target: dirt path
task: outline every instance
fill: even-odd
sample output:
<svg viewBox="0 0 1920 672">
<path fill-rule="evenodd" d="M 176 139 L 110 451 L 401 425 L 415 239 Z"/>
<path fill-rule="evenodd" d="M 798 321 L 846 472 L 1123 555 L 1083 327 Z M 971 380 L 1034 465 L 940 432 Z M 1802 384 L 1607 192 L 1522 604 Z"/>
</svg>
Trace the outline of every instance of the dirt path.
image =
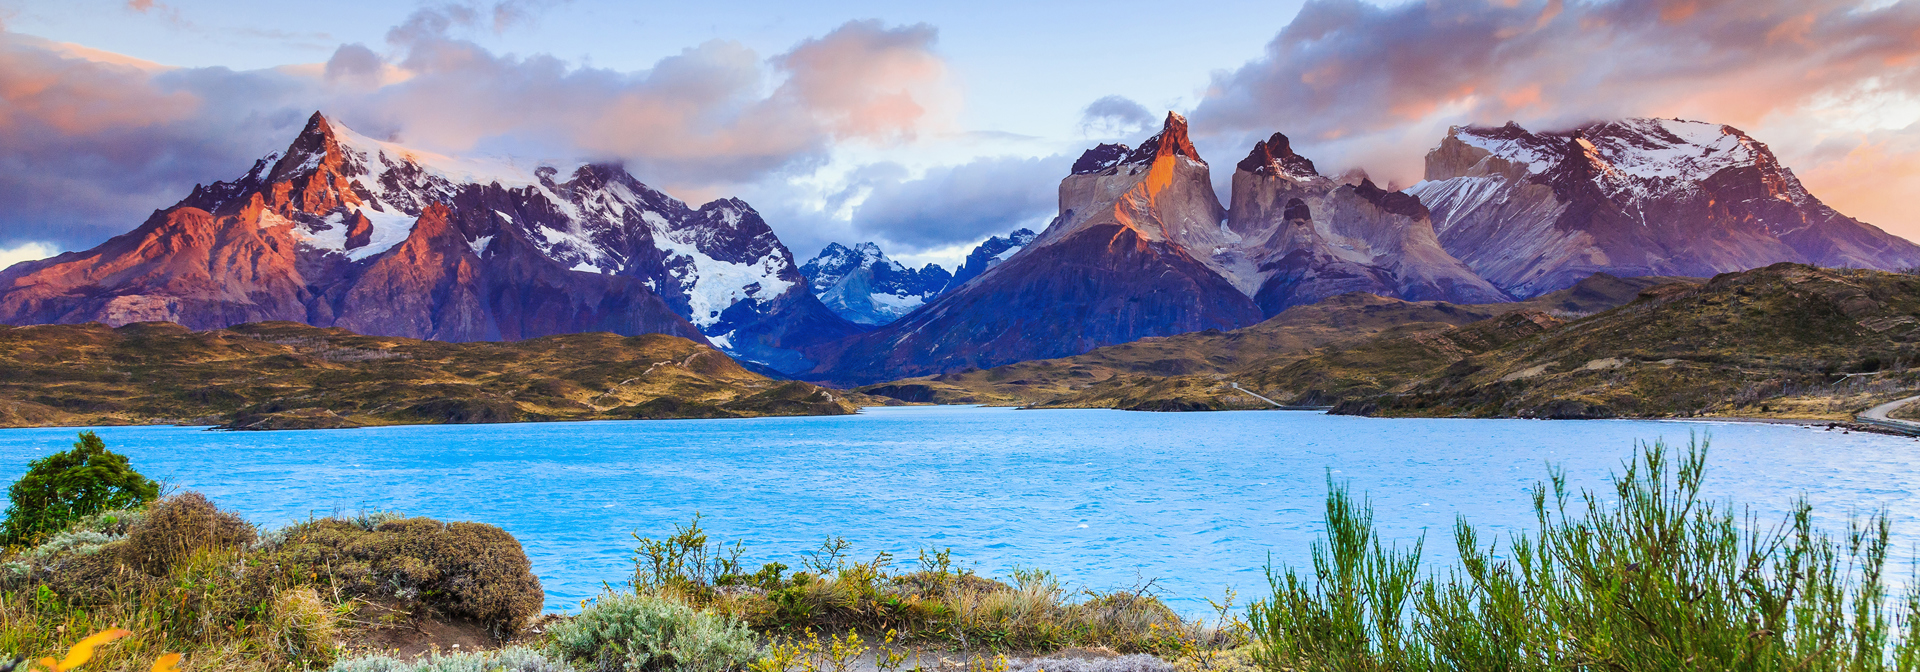
<svg viewBox="0 0 1920 672">
<path fill-rule="evenodd" d="M 1890 418 L 1888 414 L 1910 403 L 1920 400 L 1920 396 L 1913 396 L 1878 405 L 1865 411 L 1856 417 L 1859 422 L 1877 427 L 1910 435 L 1920 436 L 1920 423 Z"/>
</svg>

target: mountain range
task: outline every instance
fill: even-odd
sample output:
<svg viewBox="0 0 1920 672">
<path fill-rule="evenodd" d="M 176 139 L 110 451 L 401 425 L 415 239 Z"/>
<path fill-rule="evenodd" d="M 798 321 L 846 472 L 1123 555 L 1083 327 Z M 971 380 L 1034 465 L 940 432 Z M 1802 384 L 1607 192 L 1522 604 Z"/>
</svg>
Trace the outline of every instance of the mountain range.
<svg viewBox="0 0 1920 672">
<path fill-rule="evenodd" d="M 1674 120 L 1628 119 L 1545 133 L 1508 126 L 1454 128 L 1426 157 L 1426 179 L 1402 191 L 1387 190 L 1362 177 L 1326 176 L 1280 132 L 1258 142 L 1232 168 L 1229 202 L 1223 205 L 1178 113 L 1137 147 L 1105 143 L 1084 152 L 1058 186 L 1058 212 L 1046 228 L 988 239 L 957 269 L 907 268 L 870 243 L 831 246 L 801 265 L 752 206 L 735 198 L 691 206 L 643 184 L 616 164 L 534 165 L 441 156 L 366 137 L 317 112 L 285 151 L 267 155 L 237 179 L 200 186 L 138 227 L 97 247 L 0 269 L 0 324 L 170 321 L 201 330 L 278 319 L 381 336 L 457 341 L 516 340 L 576 332 L 661 333 L 713 345 L 756 371 L 839 385 L 853 385 L 1068 356 L 1144 338 L 1247 327 L 1292 309 L 1359 291 L 1401 301 L 1478 305 L 1533 299 L 1601 272 L 1617 276 L 1705 276 L 1786 262 L 1893 270 L 1920 266 L 1920 246 L 1838 213 L 1811 195 L 1763 144 L 1731 126 Z"/>
<path fill-rule="evenodd" d="M 563 173 L 558 168 L 450 158 L 368 138 L 316 112 L 286 151 L 267 155 L 238 179 L 197 187 L 181 202 L 153 213 L 144 224 L 95 248 L 17 265 L 0 272 L 0 321 L 8 324 L 171 321 L 199 330 L 282 319 L 376 335 L 453 341 L 514 340 L 577 332 L 661 333 L 713 344 L 733 356 L 790 371 L 808 367 L 797 348 L 856 334 L 863 329 L 833 314 L 812 295 L 788 251 L 756 211 L 738 199 L 720 199 L 695 208 L 641 183 L 616 165 L 583 164 Z"/>
<path fill-rule="evenodd" d="M 885 325 L 909 313 L 940 294 L 958 287 L 1017 252 L 1038 235 L 1023 227 L 1004 237 L 994 236 L 977 245 L 958 269 L 950 273 L 937 264 L 927 264 L 917 271 L 888 258 L 876 243 L 866 242 L 850 247 L 832 242 L 817 255 L 800 266 L 800 274 L 808 280 L 812 290 L 828 308 L 845 319 L 861 325 Z"/>
<path fill-rule="evenodd" d="M 1591 123 L 1565 132 L 1534 133 L 1518 126 L 1454 128 L 1427 157 L 1425 180 L 1406 190 L 1430 208 L 1441 245 L 1480 276 L 1518 298 L 1563 288 L 1597 271 L 1623 276 L 1658 275 L 1709 276 L 1787 262 L 1824 266 L 1898 270 L 1920 265 L 1920 247 L 1841 214 L 1814 197 L 1765 145 L 1732 126 L 1658 118 Z"/>
</svg>

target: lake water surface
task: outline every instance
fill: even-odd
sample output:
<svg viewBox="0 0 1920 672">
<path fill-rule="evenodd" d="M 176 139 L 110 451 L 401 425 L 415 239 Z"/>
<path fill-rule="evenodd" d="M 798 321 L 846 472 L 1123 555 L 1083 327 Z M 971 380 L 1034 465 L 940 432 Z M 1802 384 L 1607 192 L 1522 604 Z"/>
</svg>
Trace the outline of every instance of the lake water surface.
<svg viewBox="0 0 1920 672">
<path fill-rule="evenodd" d="M 1920 502 L 1913 497 L 1920 470 L 1920 442 L 1911 439 L 1779 425 L 1634 421 L 1388 420 L 1293 412 L 1144 413 L 1097 410 L 1022 410 L 960 407 L 900 407 L 840 417 L 393 427 L 369 429 L 234 433 L 170 427 L 98 428 L 111 449 L 130 455 L 137 469 L 179 488 L 200 491 L 266 529 L 320 515 L 378 509 L 500 525 L 523 542 L 555 610 L 564 610 L 631 575 L 632 532 L 660 538 L 699 511 L 714 538 L 746 541 L 749 560 L 799 565 L 798 555 L 831 536 L 845 536 L 860 557 L 887 550 L 908 561 L 920 547 L 946 548 L 990 576 L 1018 567 L 1049 568 L 1077 587 L 1124 589 L 1149 580 L 1182 610 L 1195 615 L 1230 586 L 1251 597 L 1263 592 L 1266 559 L 1303 566 L 1320 527 L 1328 475 L 1370 495 L 1384 533 L 1407 542 L 1425 535 L 1430 567 L 1452 561 L 1451 527 L 1457 514 L 1500 536 L 1532 525 L 1529 490 L 1555 463 L 1579 486 L 1600 487 L 1639 442 L 1663 438 L 1684 448 L 1691 434 L 1712 434 L 1707 489 L 1717 498 L 1736 497 L 1772 519 L 1803 492 L 1831 531 L 1843 527 L 1849 515 L 1885 508 L 1893 515 L 1897 568 L 1906 568 L 1920 539 Z M 0 429 L 0 480 L 16 480 L 29 460 L 71 445 L 75 429 Z"/>
</svg>

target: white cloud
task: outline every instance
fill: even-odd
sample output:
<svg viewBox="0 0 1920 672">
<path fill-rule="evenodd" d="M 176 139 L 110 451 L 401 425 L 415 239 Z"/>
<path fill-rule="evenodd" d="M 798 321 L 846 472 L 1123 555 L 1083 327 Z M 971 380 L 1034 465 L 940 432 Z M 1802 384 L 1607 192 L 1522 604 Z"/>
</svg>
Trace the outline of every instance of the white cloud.
<svg viewBox="0 0 1920 672">
<path fill-rule="evenodd" d="M 45 258 L 60 253 L 59 249 L 50 244 L 42 242 L 27 242 L 11 248 L 0 248 L 0 271 L 17 263 Z"/>
</svg>

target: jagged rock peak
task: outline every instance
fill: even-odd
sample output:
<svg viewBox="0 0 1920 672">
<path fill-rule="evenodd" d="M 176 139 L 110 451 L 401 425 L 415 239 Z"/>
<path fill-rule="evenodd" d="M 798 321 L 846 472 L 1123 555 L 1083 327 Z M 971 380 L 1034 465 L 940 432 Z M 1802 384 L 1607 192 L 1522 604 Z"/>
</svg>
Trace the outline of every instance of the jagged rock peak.
<svg viewBox="0 0 1920 672">
<path fill-rule="evenodd" d="M 355 158 L 343 152 L 332 123 L 321 112 L 316 111 L 310 117 L 303 129 L 267 174 L 266 181 L 273 182 L 285 180 L 300 172 L 312 169 L 328 162 L 350 161 Z"/>
<path fill-rule="evenodd" d="M 1161 132 L 1146 140 L 1129 158 L 1129 163 L 1140 162 L 1149 162 L 1161 156 L 1184 156 L 1195 161 L 1204 163 L 1189 139 L 1187 119 L 1183 116 L 1170 110 L 1165 120 Z"/>
<path fill-rule="evenodd" d="M 1417 196 L 1400 191 L 1388 191 L 1377 186 L 1368 178 L 1363 178 L 1359 184 L 1353 187 L 1357 196 L 1388 212 L 1406 216 L 1416 219 L 1426 219 L 1430 217 L 1430 211 Z"/>
<path fill-rule="evenodd" d="M 1072 174 L 1076 175 L 1097 173 L 1116 166 L 1125 161 L 1132 151 L 1126 144 L 1107 144 L 1103 143 L 1084 152 L 1072 167 Z"/>
<path fill-rule="evenodd" d="M 1161 156 L 1183 156 L 1197 162 L 1204 163 L 1189 139 L 1187 119 L 1183 116 L 1170 110 L 1160 132 L 1149 138 L 1136 149 L 1131 149 L 1125 144 L 1101 144 L 1085 152 L 1074 164 L 1072 174 L 1078 175 L 1099 173 L 1126 164 L 1150 163 Z"/>
<path fill-rule="evenodd" d="M 1249 155 L 1236 165 L 1239 170 L 1263 176 L 1280 175 L 1303 179 L 1318 176 L 1317 170 L 1311 160 L 1297 154 L 1291 149 L 1290 141 L 1284 134 L 1276 132 L 1268 140 L 1256 142 Z"/>
</svg>

